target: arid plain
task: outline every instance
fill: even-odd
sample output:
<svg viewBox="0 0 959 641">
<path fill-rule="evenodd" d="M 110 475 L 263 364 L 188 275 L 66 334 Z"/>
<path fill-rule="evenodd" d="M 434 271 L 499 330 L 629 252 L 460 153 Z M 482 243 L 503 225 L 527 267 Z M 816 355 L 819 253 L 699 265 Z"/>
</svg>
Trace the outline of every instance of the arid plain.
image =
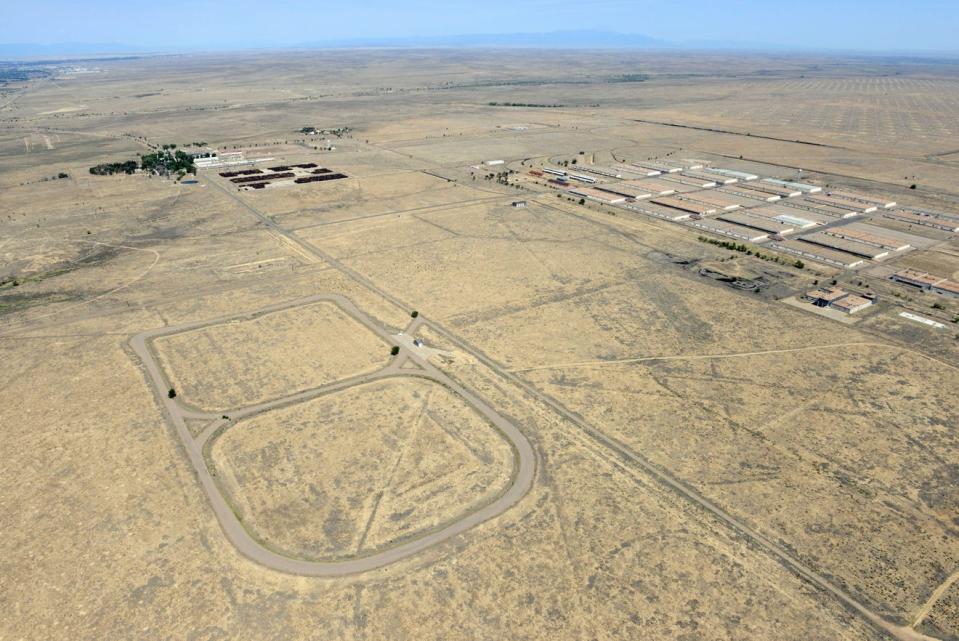
<svg viewBox="0 0 959 641">
<path fill-rule="evenodd" d="M 726 239 L 685 224 L 571 195 L 530 168 L 610 165 L 669 159 L 847 190 L 950 216 L 959 216 L 959 63 L 939 60 L 617 52 L 376 51 L 372 50 L 88 60 L 51 65 L 44 76 L 0 88 L 0 339 L 3 453 L 0 480 L 0 639 L 791 639 L 959 639 L 959 300 L 905 287 L 889 277 L 908 268 L 959 280 L 959 236 L 876 214 L 858 223 L 910 241 L 912 249 L 850 269 L 716 245 Z M 135 159 L 167 143 L 250 163 L 198 169 L 196 176 L 91 175 L 91 166 Z M 868 310 L 843 319 L 783 301 L 828 283 L 874 296 Z M 300 165 L 328 168 L 346 178 L 246 190 L 224 173 Z"/>
</svg>

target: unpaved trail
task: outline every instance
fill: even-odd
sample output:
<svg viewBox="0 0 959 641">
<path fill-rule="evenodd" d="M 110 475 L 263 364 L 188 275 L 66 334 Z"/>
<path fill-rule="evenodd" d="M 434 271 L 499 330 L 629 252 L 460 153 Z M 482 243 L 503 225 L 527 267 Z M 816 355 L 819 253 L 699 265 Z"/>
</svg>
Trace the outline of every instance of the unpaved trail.
<svg viewBox="0 0 959 641">
<path fill-rule="evenodd" d="M 332 301 L 391 345 L 397 345 L 395 337 L 364 314 L 347 298 L 336 294 L 321 294 L 242 314 L 167 327 L 142 333 L 131 339 L 130 345 L 142 363 L 157 400 L 172 423 L 225 534 L 243 555 L 267 567 L 291 574 L 324 577 L 338 577 L 375 570 L 400 561 L 446 541 L 507 511 L 524 497 L 532 486 L 536 467 L 536 454 L 526 436 L 512 423 L 498 413 L 482 399 L 447 376 L 416 351 L 404 347 L 391 363 L 377 372 L 361 375 L 271 401 L 224 412 L 230 418 L 214 421 L 195 438 L 184 421 L 193 417 L 209 418 L 212 414 L 185 410 L 177 400 L 168 397 L 169 383 L 152 350 L 152 341 L 161 336 L 193 330 L 252 314 L 267 313 L 320 301 Z M 460 397 L 504 435 L 514 451 L 514 467 L 506 490 L 490 502 L 437 529 L 431 530 L 392 548 L 373 554 L 335 561 L 310 561 L 286 557 L 265 547 L 246 529 L 224 497 L 205 460 L 204 447 L 231 422 L 275 408 L 373 381 L 404 376 L 418 377 L 436 382 Z M 418 367 L 412 370 L 401 367 L 409 360 Z"/>
<path fill-rule="evenodd" d="M 914 628 L 921 624 L 924 619 L 928 616 L 931 610 L 938 601 L 959 578 L 959 569 L 950 576 L 939 586 L 933 592 L 928 600 L 919 609 L 911 625 Z"/>
</svg>

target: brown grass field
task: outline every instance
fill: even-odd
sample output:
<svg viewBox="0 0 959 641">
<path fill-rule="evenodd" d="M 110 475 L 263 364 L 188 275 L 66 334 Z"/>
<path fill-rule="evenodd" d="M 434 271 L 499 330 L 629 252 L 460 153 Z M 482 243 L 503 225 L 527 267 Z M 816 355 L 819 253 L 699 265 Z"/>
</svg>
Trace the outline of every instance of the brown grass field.
<svg viewBox="0 0 959 641">
<path fill-rule="evenodd" d="M 701 241 L 731 239 L 627 209 L 570 197 L 527 172 L 532 167 L 684 159 L 878 197 L 959 217 L 959 66 L 953 61 L 649 53 L 371 50 L 133 58 L 89 62 L 100 71 L 76 76 L 64 68 L 0 93 L 0 413 L 4 441 L 0 487 L 0 639 L 395 639 L 958 640 L 959 624 L 959 300 L 890 281 L 891 273 L 908 268 L 959 278 L 959 234 L 870 214 L 855 218 L 873 233 L 912 239 L 910 248 L 850 270 L 752 245 L 748 253 Z M 510 508 L 415 554 L 345 577 L 302 576 L 255 561 L 227 538 L 165 409 L 178 402 L 195 437 L 217 427 L 203 454 L 229 507 L 260 546 L 292 559 L 349 562 L 396 548 L 484 509 L 510 488 L 521 465 L 515 445 L 451 388 L 415 374 L 433 366 L 518 428 L 534 446 L 531 489 Z M 161 144 L 194 142 L 257 160 L 258 168 L 310 162 L 346 174 L 346 179 L 244 191 L 210 168 L 180 179 L 146 175 L 91 176 L 93 164 L 134 159 Z M 779 301 L 831 282 L 878 298 L 850 324 Z M 177 398 L 154 391 L 130 341 L 141 332 L 220 318 L 232 319 L 157 338 L 151 346 Z M 370 319 L 370 326 L 328 301 L 256 315 L 254 311 L 320 294 L 342 295 Z M 216 418 L 240 407 L 277 403 L 247 419 Z M 706 269 L 761 286 L 750 292 L 704 274 Z M 303 126 L 349 131 L 313 137 L 299 132 Z M 367 378 L 393 362 L 404 376 Z M 628 72 L 649 74 L 645 82 L 610 82 Z M 501 107 L 496 101 L 561 107 Z"/>
</svg>

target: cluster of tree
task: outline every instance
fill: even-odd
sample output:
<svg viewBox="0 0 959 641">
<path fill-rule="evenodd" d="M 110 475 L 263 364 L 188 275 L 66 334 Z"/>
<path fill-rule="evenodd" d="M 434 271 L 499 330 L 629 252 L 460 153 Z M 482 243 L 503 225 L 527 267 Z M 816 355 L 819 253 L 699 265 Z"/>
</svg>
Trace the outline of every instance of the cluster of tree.
<svg viewBox="0 0 959 641">
<path fill-rule="evenodd" d="M 121 173 L 132 174 L 139 170 L 161 175 L 196 173 L 196 168 L 191 155 L 176 149 L 176 145 L 163 145 L 163 150 L 141 156 L 139 162 L 135 160 L 99 164 L 89 169 L 91 174 L 104 176 Z"/>
<path fill-rule="evenodd" d="M 488 102 L 489 106 L 515 107 L 536 108 L 561 108 L 567 106 L 562 104 L 550 104 L 528 103 L 502 102 Z"/>
<path fill-rule="evenodd" d="M 40 179 L 40 182 L 48 182 L 46 181 L 65 179 L 69 178 L 69 174 L 65 172 L 60 172 L 55 176 L 47 177 Z"/>
<path fill-rule="evenodd" d="M 184 174 L 188 172 L 195 174 L 196 170 L 193 159 L 189 154 L 178 150 L 174 151 L 175 145 L 165 146 L 163 151 L 145 155 L 141 157 L 140 167 L 143 171 L 147 171 L 162 175 L 167 175 L 173 173 L 177 173 Z"/>
<path fill-rule="evenodd" d="M 799 269 L 803 269 L 805 266 L 804 262 L 800 260 L 791 261 L 775 255 L 765 254 L 745 244 L 719 240 L 702 236 L 698 236 L 699 241 L 742 253 L 764 260 L 770 261 L 785 265 L 790 264 Z"/>
<path fill-rule="evenodd" d="M 353 130 L 348 126 L 326 129 L 317 129 L 316 127 L 306 126 L 299 130 L 299 133 L 312 136 L 321 135 L 333 135 L 339 138 L 350 133 Z"/>
<path fill-rule="evenodd" d="M 139 167 L 138 161 L 132 160 L 131 161 L 108 163 L 103 163 L 90 168 L 90 174 L 104 176 L 120 173 L 132 174 L 136 172 Z"/>
<path fill-rule="evenodd" d="M 508 180 L 511 173 L 515 173 L 511 170 L 503 171 L 504 172 L 486 174 L 484 177 L 487 180 L 494 180 L 501 184 L 509 184 Z"/>
</svg>

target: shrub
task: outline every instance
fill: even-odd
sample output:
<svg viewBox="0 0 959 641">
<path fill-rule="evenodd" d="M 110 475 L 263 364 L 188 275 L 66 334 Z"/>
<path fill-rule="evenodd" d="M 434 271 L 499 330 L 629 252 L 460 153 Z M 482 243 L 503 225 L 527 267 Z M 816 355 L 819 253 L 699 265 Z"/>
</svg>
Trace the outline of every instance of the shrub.
<svg viewBox="0 0 959 641">
<path fill-rule="evenodd" d="M 399 346 L 393 346 L 390 353 L 394 356 L 398 355 L 400 350 Z"/>
<path fill-rule="evenodd" d="M 419 312 L 415 310 L 411 312 L 411 317 L 413 318 L 417 318 L 419 314 Z"/>
<path fill-rule="evenodd" d="M 168 397 L 171 399 L 175 398 L 177 395 L 176 391 L 172 388 L 170 388 L 168 392 Z"/>
</svg>

